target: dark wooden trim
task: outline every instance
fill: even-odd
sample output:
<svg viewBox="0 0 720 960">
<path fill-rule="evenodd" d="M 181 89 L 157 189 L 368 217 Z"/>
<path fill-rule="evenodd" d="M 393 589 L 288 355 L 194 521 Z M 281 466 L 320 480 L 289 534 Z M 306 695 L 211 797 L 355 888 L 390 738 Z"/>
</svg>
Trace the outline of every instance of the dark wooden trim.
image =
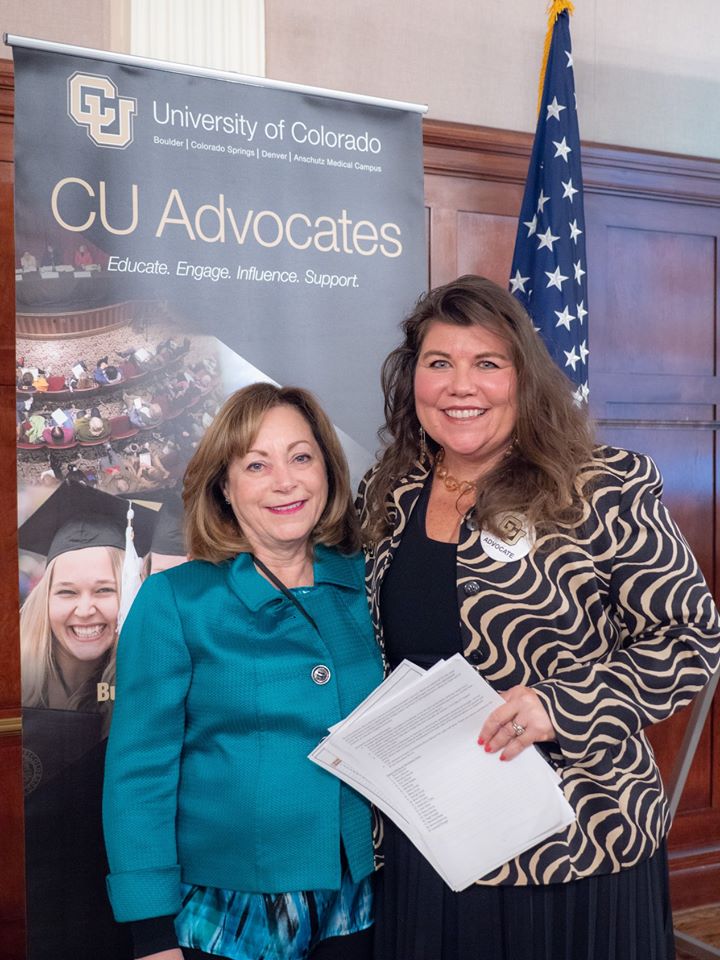
<svg viewBox="0 0 720 960">
<path fill-rule="evenodd" d="M 7 736 L 14 736 L 20 734 L 22 727 L 22 720 L 20 716 L 11 716 L 9 717 L 0 717 L 0 737 Z"/>
<path fill-rule="evenodd" d="M 717 902 L 720 889 L 720 847 L 714 846 L 703 850 L 691 850 L 669 851 L 669 858 L 671 894 L 674 910 L 680 910 L 706 903 Z"/>
<path fill-rule="evenodd" d="M 671 374 L 636 374 L 630 379 L 624 374 L 592 370 L 592 389 L 603 396 L 613 396 L 614 400 L 605 404 L 610 412 L 614 403 L 636 402 L 641 403 L 666 402 L 696 404 L 720 404 L 720 386 L 717 377 L 700 375 L 696 376 Z"/>
<path fill-rule="evenodd" d="M 696 203 L 705 206 L 720 206 L 720 162 L 710 159 L 582 142 L 582 163 L 585 188 L 588 193 L 612 194 L 617 197 L 655 198 L 676 203 Z M 532 134 L 435 120 L 424 120 L 425 172 L 448 176 L 459 176 L 524 185 L 533 138 Z"/>
<path fill-rule="evenodd" d="M 14 118 L 14 69 L 12 60 L 1 59 L 0 62 L 0 122 L 12 122 Z"/>
</svg>

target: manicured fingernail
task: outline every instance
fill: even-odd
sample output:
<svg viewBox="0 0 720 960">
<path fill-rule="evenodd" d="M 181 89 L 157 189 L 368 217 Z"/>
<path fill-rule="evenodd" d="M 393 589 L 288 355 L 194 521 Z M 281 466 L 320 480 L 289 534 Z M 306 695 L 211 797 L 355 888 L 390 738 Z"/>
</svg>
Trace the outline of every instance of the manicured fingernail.
<svg viewBox="0 0 720 960">
<path fill-rule="evenodd" d="M 484 745 L 484 741 L 482 737 L 478 737 L 477 744 L 478 742 L 478 745 L 482 746 Z"/>
<path fill-rule="evenodd" d="M 491 747 L 489 743 L 487 743 L 484 748 L 485 750 L 485 752 L 491 752 Z"/>
<path fill-rule="evenodd" d="M 505 754 L 501 754 L 499 758 L 501 761 L 505 761 L 508 759 Z"/>
</svg>

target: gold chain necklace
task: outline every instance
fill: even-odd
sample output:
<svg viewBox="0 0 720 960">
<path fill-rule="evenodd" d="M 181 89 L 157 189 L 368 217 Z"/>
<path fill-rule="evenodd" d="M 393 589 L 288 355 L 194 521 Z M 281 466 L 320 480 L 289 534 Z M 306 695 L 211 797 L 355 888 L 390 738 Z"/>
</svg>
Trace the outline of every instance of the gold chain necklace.
<svg viewBox="0 0 720 960">
<path fill-rule="evenodd" d="M 445 453 L 444 449 L 440 448 L 435 458 L 435 473 L 449 492 L 458 492 L 458 499 L 469 493 L 476 493 L 478 481 L 467 481 L 459 480 L 449 473 L 447 469 L 443 464 Z"/>
</svg>

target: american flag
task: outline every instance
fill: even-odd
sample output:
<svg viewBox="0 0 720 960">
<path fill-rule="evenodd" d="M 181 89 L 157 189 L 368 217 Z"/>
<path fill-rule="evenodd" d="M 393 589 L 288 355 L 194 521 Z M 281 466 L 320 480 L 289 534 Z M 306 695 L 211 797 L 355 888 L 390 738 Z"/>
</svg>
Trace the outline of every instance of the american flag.
<svg viewBox="0 0 720 960">
<path fill-rule="evenodd" d="M 586 275 L 585 228 L 579 137 L 568 12 L 563 10 L 555 21 L 542 94 L 541 104 L 520 217 L 510 277 L 510 290 L 527 309 L 554 359 L 576 386 L 575 397 L 578 402 L 588 400 L 588 307 Z"/>
</svg>

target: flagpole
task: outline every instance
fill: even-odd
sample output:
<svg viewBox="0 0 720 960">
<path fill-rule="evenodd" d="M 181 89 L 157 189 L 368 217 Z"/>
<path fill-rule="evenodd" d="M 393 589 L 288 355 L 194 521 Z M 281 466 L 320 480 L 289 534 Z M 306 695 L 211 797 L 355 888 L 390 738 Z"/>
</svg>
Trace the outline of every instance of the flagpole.
<svg viewBox="0 0 720 960">
<path fill-rule="evenodd" d="M 546 71 L 553 34 L 554 26 L 558 16 L 567 9 L 569 15 L 574 14 L 574 5 L 572 0 L 553 0 L 548 9 L 548 24 L 544 44 L 543 54 L 539 78 L 538 99 L 537 113 L 539 115 L 542 108 L 542 101 Z"/>
</svg>

